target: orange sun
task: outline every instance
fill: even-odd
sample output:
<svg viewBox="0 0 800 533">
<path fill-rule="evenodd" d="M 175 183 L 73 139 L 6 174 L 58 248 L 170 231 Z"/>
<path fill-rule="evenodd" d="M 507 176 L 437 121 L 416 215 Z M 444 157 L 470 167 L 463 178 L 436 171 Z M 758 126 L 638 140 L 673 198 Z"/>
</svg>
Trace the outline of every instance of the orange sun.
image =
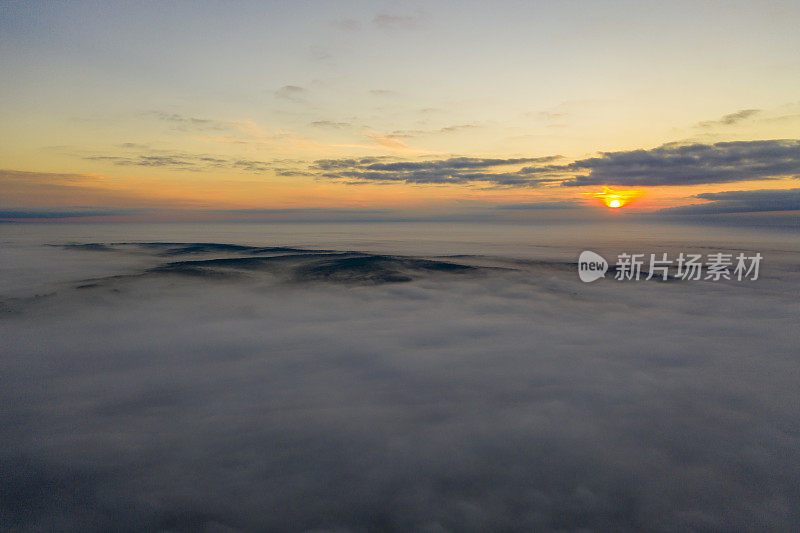
<svg viewBox="0 0 800 533">
<path fill-rule="evenodd" d="M 604 186 L 602 192 L 592 193 L 583 193 L 591 197 L 599 199 L 602 204 L 613 209 L 617 209 L 626 206 L 636 199 L 644 195 L 644 190 L 615 190 Z"/>
</svg>

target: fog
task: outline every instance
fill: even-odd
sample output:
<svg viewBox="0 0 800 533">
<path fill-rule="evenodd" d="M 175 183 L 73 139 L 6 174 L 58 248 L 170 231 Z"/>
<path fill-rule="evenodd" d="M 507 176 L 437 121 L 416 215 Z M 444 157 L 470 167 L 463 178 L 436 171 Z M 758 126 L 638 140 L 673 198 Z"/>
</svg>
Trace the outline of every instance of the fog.
<svg viewBox="0 0 800 533">
<path fill-rule="evenodd" d="M 800 421 L 798 303 L 800 245 L 794 234 L 643 226 L 620 233 L 620 227 L 467 227 L 253 226 L 175 227 L 71 225 L 3 226 L 0 308 L 0 443 L 0 525 L 9 530 L 279 531 L 790 530 L 800 519 Z M 617 252 L 759 251 L 765 258 L 758 281 L 615 281 L 579 282 L 575 261 L 584 248 L 613 258 Z"/>
</svg>

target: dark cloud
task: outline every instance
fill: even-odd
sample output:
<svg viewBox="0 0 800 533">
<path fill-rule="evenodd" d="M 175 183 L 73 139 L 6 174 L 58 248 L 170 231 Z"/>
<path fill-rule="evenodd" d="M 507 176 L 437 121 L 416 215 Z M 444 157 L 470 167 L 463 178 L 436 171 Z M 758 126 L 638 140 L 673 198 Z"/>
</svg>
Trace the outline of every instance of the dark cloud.
<svg viewBox="0 0 800 533">
<path fill-rule="evenodd" d="M 274 173 L 279 176 L 315 176 L 315 174 L 311 172 L 307 171 L 291 169 L 279 169 L 274 169 Z"/>
<path fill-rule="evenodd" d="M 384 136 L 387 138 L 394 139 L 406 139 L 415 137 L 426 133 L 422 130 L 396 130 Z"/>
<path fill-rule="evenodd" d="M 60 173 L 42 172 L 22 171 L 7 169 L 0 169 L 0 183 L 6 186 L 11 183 L 21 183 L 39 181 L 43 180 L 52 183 L 64 183 L 68 184 L 74 182 L 80 182 L 85 180 L 90 176 L 86 174 L 72 173 Z"/>
<path fill-rule="evenodd" d="M 121 148 L 128 149 L 138 149 L 142 150 L 151 148 L 148 145 L 144 144 L 128 142 L 126 142 L 119 145 L 117 145 Z"/>
<path fill-rule="evenodd" d="M 726 126 L 733 125 L 764 112 L 759 109 L 745 109 L 737 112 L 725 115 L 720 120 L 710 121 L 704 121 L 697 124 L 698 127 L 708 128 L 721 125 Z"/>
<path fill-rule="evenodd" d="M 373 89 L 369 91 L 371 95 L 380 96 L 393 96 L 397 94 L 395 91 L 382 89 Z"/>
<path fill-rule="evenodd" d="M 263 173 L 268 172 L 283 173 L 287 175 L 307 173 L 301 169 L 291 169 L 284 166 L 298 163 L 294 161 L 278 160 L 269 161 L 242 159 L 227 159 L 201 154 L 181 153 L 140 154 L 132 155 L 96 155 L 83 157 L 91 161 L 107 161 L 119 166 L 161 167 L 173 170 L 192 171 L 196 172 L 224 168 L 239 170 L 254 173 Z"/>
<path fill-rule="evenodd" d="M 94 161 L 107 161 L 119 166 L 165 167 L 177 170 L 185 170 L 196 171 L 201 169 L 200 158 L 194 158 L 177 155 L 138 155 L 133 157 L 119 156 L 88 156 L 83 159 Z"/>
<path fill-rule="evenodd" d="M 314 127 L 339 129 L 349 127 L 353 124 L 346 122 L 338 122 L 326 120 L 319 121 L 314 121 L 309 124 Z"/>
<path fill-rule="evenodd" d="M 358 182 L 375 181 L 438 184 L 476 182 L 487 182 L 499 185 L 531 185 L 535 182 L 530 178 L 517 171 L 507 172 L 491 172 L 493 168 L 532 163 L 544 163 L 557 160 L 561 156 L 550 156 L 537 158 L 483 158 L 459 157 L 443 160 L 384 162 L 376 162 L 369 158 L 360 160 L 349 159 L 337 160 L 322 160 L 316 161 L 313 168 L 326 171 L 322 176 L 337 179 L 346 179 Z M 544 180 L 538 178 L 537 183 Z"/>
<path fill-rule="evenodd" d="M 250 172 L 258 173 L 262 173 L 273 169 L 274 167 L 272 163 L 268 162 L 253 160 L 246 160 L 240 159 L 230 162 L 232 167 Z"/>
<path fill-rule="evenodd" d="M 362 160 L 348 159 L 318 161 L 310 168 L 325 171 L 322 177 L 360 181 L 377 181 L 419 183 L 459 183 L 481 181 L 502 185 L 536 186 L 545 183 L 561 182 L 565 186 L 612 185 L 629 186 L 692 185 L 800 176 L 800 140 L 779 140 L 724 142 L 713 144 L 689 144 L 669 143 L 656 148 L 602 153 L 596 157 L 587 158 L 564 164 L 556 164 L 561 156 L 499 159 L 464 157 L 416 162 L 408 161 L 372 163 L 368 159 Z M 512 171 L 492 172 L 493 167 L 517 165 L 530 164 Z"/>
<path fill-rule="evenodd" d="M 454 157 L 435 161 L 403 161 L 392 163 L 371 163 L 363 167 L 368 170 L 391 171 L 425 170 L 438 169 L 454 170 L 475 169 L 511 165 L 517 165 L 534 161 L 549 161 L 553 158 L 521 158 L 501 159 L 477 157 Z"/>
<path fill-rule="evenodd" d="M 35 208 L 31 209 L 17 208 L 0 208 L 0 219 L 55 219 L 74 218 L 93 217 L 114 216 L 140 214 L 144 210 L 134 209 L 118 209 L 86 207 L 69 207 L 67 208 Z"/>
<path fill-rule="evenodd" d="M 758 212 L 783 211 L 800 211 L 800 188 L 793 189 L 771 190 L 730 191 L 715 193 L 703 193 L 694 197 L 711 201 L 707 203 L 690 205 L 661 209 L 658 213 L 665 214 L 704 214 Z"/>
<path fill-rule="evenodd" d="M 308 91 L 304 88 L 299 86 L 293 85 L 286 85 L 275 91 L 275 96 L 279 98 L 289 100 L 294 102 L 298 102 L 303 101 Z"/>
<path fill-rule="evenodd" d="M 761 141 L 721 142 L 714 144 L 667 144 L 654 149 L 613 152 L 606 152 L 597 157 L 579 160 L 567 165 L 530 167 L 522 170 L 533 175 L 551 175 L 555 172 L 585 173 L 563 183 L 568 186 L 601 185 L 642 186 L 677 185 L 690 185 L 768 179 L 782 177 L 795 177 L 800 175 L 800 140 L 766 140 Z"/>
<path fill-rule="evenodd" d="M 440 133 L 450 133 L 462 130 L 471 129 L 477 128 L 478 126 L 474 124 L 462 124 L 458 125 L 447 126 L 436 130 Z"/>
<path fill-rule="evenodd" d="M 347 169 L 371 164 L 382 160 L 385 158 L 371 157 L 365 157 L 367 158 L 351 159 L 327 159 L 315 161 L 314 168 L 325 170 L 330 170 Z"/>
</svg>

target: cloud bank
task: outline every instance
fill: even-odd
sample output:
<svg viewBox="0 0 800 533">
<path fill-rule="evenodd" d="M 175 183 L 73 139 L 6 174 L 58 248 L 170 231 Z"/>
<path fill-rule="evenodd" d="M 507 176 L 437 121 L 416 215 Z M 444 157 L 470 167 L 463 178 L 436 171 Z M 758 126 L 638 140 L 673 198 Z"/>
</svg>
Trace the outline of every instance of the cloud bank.
<svg viewBox="0 0 800 533">
<path fill-rule="evenodd" d="M 322 175 L 327 178 L 344 179 L 359 182 L 378 181 L 423 184 L 445 184 L 479 182 L 489 182 L 501 185 L 529 185 L 532 181 L 518 171 L 497 172 L 494 168 L 531 163 L 545 163 L 557 160 L 561 156 L 549 156 L 537 158 L 511 158 L 505 159 L 491 158 L 458 157 L 441 160 L 389 162 L 381 162 L 370 158 L 358 159 L 320 160 L 316 161 L 312 168 L 323 171 Z"/>
<path fill-rule="evenodd" d="M 0 208 L 0 219 L 55 219 L 118 216 L 141 214 L 145 210 L 133 209 L 78 207 L 66 207 L 64 208 L 34 208 L 26 209 L 22 208 L 8 209 Z"/>
<path fill-rule="evenodd" d="M 703 204 L 697 204 L 661 209 L 658 213 L 667 214 L 705 214 L 759 212 L 788 211 L 800 211 L 800 188 L 794 189 L 738 191 L 730 191 L 715 193 L 702 193 L 694 197 L 711 201 Z"/>
<path fill-rule="evenodd" d="M 579 160 L 563 168 L 573 171 L 589 171 L 563 184 L 573 186 L 610 184 L 629 186 L 692 185 L 800 176 L 800 140 L 770 140 L 762 141 L 721 142 L 710 145 L 698 144 L 683 145 L 677 144 L 667 144 L 651 150 L 639 150 L 603 153 L 600 157 Z"/>
<path fill-rule="evenodd" d="M 315 264 L 296 256 L 309 250 L 232 243 L 138 243 L 66 247 L 16 247 L 3 266 L 46 253 L 73 280 L 0 300 L 0 336 L 3 338 L 2 387 L 0 387 L 0 516 L 5 526 L 16 530 L 103 531 L 103 530 L 264 531 L 790 530 L 799 520 L 800 434 L 794 429 L 800 397 L 797 386 L 796 298 L 782 289 L 798 282 L 796 271 L 776 269 L 781 256 L 767 249 L 769 260 L 762 283 L 734 284 L 599 281 L 590 286 L 579 283 L 572 263 L 545 256 L 537 260 L 506 259 L 488 254 L 459 258 L 406 257 L 423 263 L 367 262 L 352 266 L 364 274 L 411 267 L 413 280 L 342 283 L 340 279 L 315 274 L 300 278 L 282 275 L 280 259 L 266 270 L 246 268 L 245 258 L 280 257 L 290 269 Z M 159 270 L 164 265 L 220 270 L 235 267 L 242 275 L 221 277 Z M 478 271 L 460 272 L 425 268 L 428 264 L 473 262 Z M 93 284 L 85 281 L 87 261 L 109 272 Z"/>
<path fill-rule="evenodd" d="M 322 177 L 360 182 L 374 181 L 435 184 L 485 182 L 501 186 L 537 186 L 553 182 L 568 186 L 612 185 L 637 187 L 644 186 L 694 185 L 754 180 L 764 180 L 800 176 L 800 140 L 752 141 L 722 142 L 712 144 L 689 144 L 669 143 L 656 148 L 602 153 L 596 157 L 587 158 L 564 164 L 557 163 L 561 156 L 503 159 L 460 157 L 439 160 L 381 163 L 366 159 L 319 160 L 310 169 L 323 170 Z M 513 169 L 507 167 L 524 164 L 528 166 Z"/>
</svg>

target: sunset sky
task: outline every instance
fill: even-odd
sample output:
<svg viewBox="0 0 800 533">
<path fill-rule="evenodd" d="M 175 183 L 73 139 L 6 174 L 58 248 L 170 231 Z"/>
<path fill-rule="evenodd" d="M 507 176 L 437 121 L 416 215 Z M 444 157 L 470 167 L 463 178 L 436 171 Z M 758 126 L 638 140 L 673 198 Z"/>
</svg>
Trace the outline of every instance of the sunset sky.
<svg viewBox="0 0 800 533">
<path fill-rule="evenodd" d="M 1 2 L 0 13 L 0 219 L 124 218 L 133 219 L 276 217 L 320 213 L 342 216 L 394 213 L 421 216 L 514 212 L 549 217 L 583 217 L 608 211 L 593 195 L 607 187 L 643 192 L 624 210 L 676 214 L 800 211 L 800 2 L 407 2 L 64 2 Z"/>
<path fill-rule="evenodd" d="M 800 312 L 800 0 L 420 0 L 0 0 L 0 531 L 353 532 L 797 531 L 800 520 Z"/>
</svg>

